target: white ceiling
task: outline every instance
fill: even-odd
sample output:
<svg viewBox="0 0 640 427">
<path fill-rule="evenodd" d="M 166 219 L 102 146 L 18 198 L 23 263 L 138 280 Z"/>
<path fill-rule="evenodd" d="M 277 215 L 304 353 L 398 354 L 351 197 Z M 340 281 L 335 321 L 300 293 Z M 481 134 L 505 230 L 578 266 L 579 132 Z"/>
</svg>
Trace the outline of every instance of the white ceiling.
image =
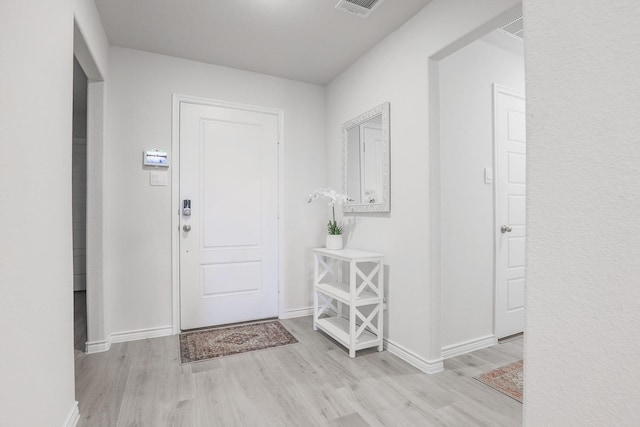
<svg viewBox="0 0 640 427">
<path fill-rule="evenodd" d="M 481 39 L 498 47 L 519 55 L 524 57 L 524 39 L 518 35 L 515 35 L 502 29 L 497 29 L 482 37 Z"/>
<path fill-rule="evenodd" d="M 104 26 L 111 44 L 303 81 L 321 84 L 327 83 L 362 55 L 424 7 L 431 0 L 385 0 L 367 19 L 334 9 L 338 0 L 95 0 Z"/>
</svg>

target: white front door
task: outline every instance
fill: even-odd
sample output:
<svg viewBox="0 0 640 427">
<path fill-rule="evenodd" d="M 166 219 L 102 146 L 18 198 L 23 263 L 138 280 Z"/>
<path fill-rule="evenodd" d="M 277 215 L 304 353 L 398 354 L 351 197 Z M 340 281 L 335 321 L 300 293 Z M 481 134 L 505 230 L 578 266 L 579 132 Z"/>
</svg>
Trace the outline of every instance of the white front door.
<svg viewBox="0 0 640 427">
<path fill-rule="evenodd" d="M 180 276 L 180 294 L 181 330 L 273 317 L 278 315 L 278 153 L 279 119 L 277 114 L 227 106 L 202 105 L 182 102 L 180 106 Z M 184 214 L 185 200 L 190 204 L 190 215 Z"/>
<path fill-rule="evenodd" d="M 525 104 L 524 96 L 502 87 L 496 86 L 494 92 L 495 117 L 494 122 L 496 161 L 496 297 L 496 333 L 499 338 L 523 332 L 525 320 L 525 270 L 526 168 L 526 137 Z"/>
</svg>

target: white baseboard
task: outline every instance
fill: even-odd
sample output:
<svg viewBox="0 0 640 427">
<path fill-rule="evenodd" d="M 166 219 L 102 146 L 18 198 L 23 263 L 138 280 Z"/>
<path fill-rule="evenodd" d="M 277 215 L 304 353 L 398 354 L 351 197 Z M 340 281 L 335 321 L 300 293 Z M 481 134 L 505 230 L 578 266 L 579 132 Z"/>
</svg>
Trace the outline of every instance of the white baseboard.
<svg viewBox="0 0 640 427">
<path fill-rule="evenodd" d="M 110 343 L 116 343 L 132 341 L 144 339 L 161 337 L 173 335 L 173 328 L 170 324 L 169 326 L 167 326 L 152 328 L 127 331 L 112 333 L 110 336 Z"/>
<path fill-rule="evenodd" d="M 79 420 L 80 416 L 78 406 L 78 402 L 74 401 L 73 405 L 62 427 L 75 427 L 77 424 Z"/>
<path fill-rule="evenodd" d="M 486 336 L 470 340 L 442 348 L 442 358 L 446 359 L 454 357 L 471 352 L 489 347 L 498 344 L 494 335 L 488 335 Z"/>
<path fill-rule="evenodd" d="M 411 365 L 428 374 L 433 374 L 444 371 L 444 367 L 442 359 L 431 361 L 424 358 L 409 350 L 402 346 L 387 339 L 384 339 L 384 345 L 387 350 L 388 351 Z"/>
<path fill-rule="evenodd" d="M 89 354 L 108 351 L 112 343 L 119 343 L 144 339 L 161 337 L 173 335 L 173 326 L 165 326 L 161 327 L 152 328 L 118 332 L 110 334 L 108 339 L 102 341 L 86 342 L 86 352 Z"/>
<path fill-rule="evenodd" d="M 96 353 L 108 351 L 110 349 L 111 343 L 109 339 L 105 339 L 107 340 L 97 341 L 87 342 L 85 345 L 85 350 L 87 354 L 91 354 Z"/>
<path fill-rule="evenodd" d="M 302 317 L 311 316 L 313 315 L 313 307 L 305 307 L 307 308 L 294 309 L 290 310 L 286 310 L 282 316 L 280 316 L 280 319 L 289 319 Z"/>
</svg>

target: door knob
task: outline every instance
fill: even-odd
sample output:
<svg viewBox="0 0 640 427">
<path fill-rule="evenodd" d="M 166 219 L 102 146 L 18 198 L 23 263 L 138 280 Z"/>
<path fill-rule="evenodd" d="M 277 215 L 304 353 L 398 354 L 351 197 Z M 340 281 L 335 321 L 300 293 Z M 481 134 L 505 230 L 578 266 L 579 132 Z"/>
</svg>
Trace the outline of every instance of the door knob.
<svg viewBox="0 0 640 427">
<path fill-rule="evenodd" d="M 191 230 L 191 226 L 189 224 L 185 224 L 184 226 L 183 224 L 183 231 L 188 232 Z"/>
<path fill-rule="evenodd" d="M 503 233 L 503 234 L 508 232 L 512 232 L 512 227 L 506 225 L 502 225 L 500 231 L 501 229 L 501 233 Z"/>
</svg>

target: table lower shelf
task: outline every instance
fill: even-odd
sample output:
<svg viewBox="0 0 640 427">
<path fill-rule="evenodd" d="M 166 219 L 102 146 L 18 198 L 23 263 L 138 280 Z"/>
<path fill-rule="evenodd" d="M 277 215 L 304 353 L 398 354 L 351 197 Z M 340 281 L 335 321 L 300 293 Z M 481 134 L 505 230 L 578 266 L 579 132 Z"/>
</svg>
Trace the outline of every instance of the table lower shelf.
<svg viewBox="0 0 640 427">
<path fill-rule="evenodd" d="M 346 304 L 351 303 L 350 285 L 343 283 L 318 283 L 316 286 L 316 290 L 337 300 Z M 355 306 L 378 304 L 382 298 L 370 290 L 368 289 L 362 291 L 359 296 L 355 300 Z"/>
<path fill-rule="evenodd" d="M 320 319 L 316 322 L 316 326 L 325 332 L 344 346 L 348 348 L 350 347 L 349 333 L 349 321 L 342 317 L 329 317 Z M 382 340 L 372 333 L 366 330 L 357 338 L 354 350 L 358 350 L 378 346 Z"/>
</svg>

